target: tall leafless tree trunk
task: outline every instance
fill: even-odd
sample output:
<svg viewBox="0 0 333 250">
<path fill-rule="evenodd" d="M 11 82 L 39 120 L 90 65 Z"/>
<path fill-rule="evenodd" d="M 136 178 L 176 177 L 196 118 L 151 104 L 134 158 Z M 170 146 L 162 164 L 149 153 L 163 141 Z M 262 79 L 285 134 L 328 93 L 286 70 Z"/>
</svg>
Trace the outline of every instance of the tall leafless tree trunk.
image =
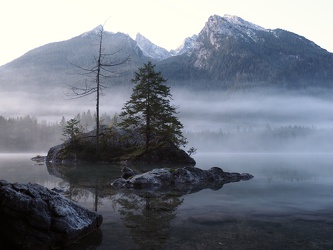
<svg viewBox="0 0 333 250">
<path fill-rule="evenodd" d="M 81 98 L 92 94 L 96 94 L 96 149 L 100 148 L 99 147 L 100 125 L 100 101 L 101 91 L 108 87 L 101 83 L 102 78 L 111 78 L 116 73 L 109 69 L 126 63 L 129 59 L 130 55 L 121 60 L 112 60 L 113 56 L 121 51 L 121 49 L 116 51 L 112 53 L 103 53 L 103 40 L 104 28 L 101 24 L 98 36 L 98 54 L 95 58 L 95 65 L 91 68 L 87 68 L 71 63 L 73 65 L 83 71 L 85 76 L 95 79 L 95 84 L 90 84 L 86 82 L 77 86 L 70 85 L 70 92 L 65 94 L 72 98 Z"/>
</svg>

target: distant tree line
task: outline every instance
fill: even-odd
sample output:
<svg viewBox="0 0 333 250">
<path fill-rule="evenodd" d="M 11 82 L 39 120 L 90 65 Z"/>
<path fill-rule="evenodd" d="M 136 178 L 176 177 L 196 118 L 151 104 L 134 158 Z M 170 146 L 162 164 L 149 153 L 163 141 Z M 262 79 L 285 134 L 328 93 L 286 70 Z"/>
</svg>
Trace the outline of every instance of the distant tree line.
<svg viewBox="0 0 333 250">
<path fill-rule="evenodd" d="M 53 146 L 61 143 L 66 139 L 62 134 L 67 121 L 64 116 L 59 122 L 48 122 L 44 120 L 40 121 L 34 116 L 26 115 L 28 116 L 12 118 L 14 117 L 6 118 L 0 115 L 0 152 L 46 152 Z M 94 129 L 95 124 L 95 115 L 88 111 L 77 114 L 73 119 L 77 120 L 82 128 L 82 131 L 88 131 Z M 106 114 L 101 114 L 101 124 L 108 125 L 112 123 L 112 119 L 115 119 Z"/>
<path fill-rule="evenodd" d="M 54 143 L 59 142 L 60 139 L 59 136 L 61 129 L 60 123 L 49 123 L 45 121 L 38 122 L 37 118 L 28 115 L 24 117 L 10 118 L 6 118 L 0 115 L 0 152 L 28 152 L 26 151 L 34 152 L 42 150 L 47 151 L 50 146 Z"/>
</svg>

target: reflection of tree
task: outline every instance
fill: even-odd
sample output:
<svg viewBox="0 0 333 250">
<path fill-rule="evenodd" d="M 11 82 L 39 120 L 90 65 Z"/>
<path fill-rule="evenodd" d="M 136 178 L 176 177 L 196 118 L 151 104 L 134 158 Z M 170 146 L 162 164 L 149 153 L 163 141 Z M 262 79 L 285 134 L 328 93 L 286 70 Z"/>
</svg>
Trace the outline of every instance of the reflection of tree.
<svg viewBox="0 0 333 250">
<path fill-rule="evenodd" d="M 111 180 L 119 177 L 120 167 L 115 165 L 72 165 L 55 165 L 48 163 L 47 165 L 49 173 L 63 179 L 62 189 L 65 189 L 64 194 L 70 199 L 76 201 L 88 200 L 91 193 L 93 196 L 93 204 L 95 212 L 101 204 L 101 198 L 109 197 L 115 208 L 117 208 L 121 218 L 124 222 L 125 226 L 130 230 L 134 241 L 143 249 L 158 249 L 161 244 L 166 241 L 170 234 L 171 228 L 170 223 L 176 216 L 175 212 L 177 208 L 182 202 L 181 194 L 143 192 L 127 190 L 117 191 L 111 185 Z"/>
<path fill-rule="evenodd" d="M 168 194 L 155 194 L 148 192 L 139 193 L 134 191 L 125 190 L 113 200 L 115 204 L 120 206 L 118 210 L 125 224 L 130 230 L 134 241 L 143 249 L 158 249 L 169 237 L 171 229 L 170 223 L 176 216 L 175 212 L 177 208 L 183 201 L 179 196 Z"/>
<path fill-rule="evenodd" d="M 115 173 L 119 174 L 119 166 L 107 165 L 101 165 L 97 166 L 92 164 L 69 165 L 58 165 L 47 163 L 47 167 L 50 174 L 60 178 L 64 180 L 62 184 L 62 188 L 65 196 L 74 201 L 87 200 L 92 193 L 93 197 L 93 210 L 97 212 L 98 207 L 102 205 L 100 198 L 111 195 L 112 196 L 115 192 L 110 184 L 110 180 L 114 179 L 113 173 L 112 169 L 116 169 Z"/>
</svg>

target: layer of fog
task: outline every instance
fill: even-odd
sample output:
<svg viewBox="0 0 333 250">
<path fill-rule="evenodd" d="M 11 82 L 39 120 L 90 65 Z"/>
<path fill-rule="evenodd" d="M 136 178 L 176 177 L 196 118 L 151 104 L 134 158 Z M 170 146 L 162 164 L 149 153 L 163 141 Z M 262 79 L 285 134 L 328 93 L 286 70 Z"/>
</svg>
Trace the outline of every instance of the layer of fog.
<svg viewBox="0 0 333 250">
<path fill-rule="evenodd" d="M 172 103 L 178 107 L 178 117 L 183 124 L 185 133 L 189 136 L 189 145 L 203 151 L 207 150 L 236 151 L 323 151 L 327 152 L 333 149 L 331 137 L 333 126 L 333 99 L 327 91 L 308 94 L 295 91 L 242 92 L 218 91 L 193 92 L 174 88 L 170 90 L 173 97 Z M 94 96 L 89 96 L 81 99 L 67 100 L 62 88 L 48 92 L 40 93 L 8 93 L 4 92 L 0 93 L 0 115 L 6 117 L 16 117 L 28 115 L 37 117 L 39 121 L 44 120 L 50 122 L 59 122 L 63 116 L 67 119 L 72 118 L 78 114 L 89 110 L 94 113 L 96 104 Z M 101 103 L 100 112 L 108 114 L 112 117 L 115 113 L 119 114 L 124 104 L 129 98 L 131 91 L 118 88 L 105 90 L 105 95 L 101 97 Z M 292 128 L 286 138 L 263 136 L 269 128 L 274 136 L 283 127 Z M 294 126 L 311 128 L 298 137 L 299 129 L 291 130 Z M 198 137 L 195 133 L 207 132 Z M 219 133 L 220 138 L 215 137 L 214 133 Z"/>
<path fill-rule="evenodd" d="M 179 106 L 180 116 L 186 129 L 193 131 L 215 131 L 222 130 L 225 132 L 231 132 L 241 129 L 253 129 L 264 128 L 268 125 L 275 127 L 287 126 L 292 125 L 321 128 L 333 128 L 333 95 L 331 100 L 327 93 L 312 95 L 300 94 L 291 91 L 279 92 L 270 91 L 266 92 L 213 92 L 209 91 L 203 92 L 193 93 L 186 91 L 179 91 L 174 93 L 175 104 Z"/>
<path fill-rule="evenodd" d="M 96 109 L 96 96 L 92 95 L 86 97 L 74 99 L 68 96 L 64 93 L 64 89 L 58 88 L 60 89 L 53 89 L 49 92 L 37 93 L 15 92 L 0 92 L 0 115 L 7 117 L 23 117 L 27 115 L 36 117 L 39 121 L 56 122 L 60 122 L 63 116 L 67 120 L 73 118 L 80 113 L 87 112 L 89 109 L 93 114 Z M 100 112 L 113 116 L 115 113 L 119 113 L 124 104 L 129 98 L 131 92 L 121 89 L 117 89 L 113 91 L 109 90 L 100 97 Z"/>
</svg>

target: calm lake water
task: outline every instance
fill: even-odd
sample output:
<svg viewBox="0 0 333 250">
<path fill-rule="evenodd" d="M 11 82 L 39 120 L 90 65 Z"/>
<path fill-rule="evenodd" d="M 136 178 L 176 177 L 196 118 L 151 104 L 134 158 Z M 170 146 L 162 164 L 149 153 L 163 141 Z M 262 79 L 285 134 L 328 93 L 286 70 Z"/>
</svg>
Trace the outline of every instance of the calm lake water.
<svg viewBox="0 0 333 250">
<path fill-rule="evenodd" d="M 253 174 L 254 178 L 248 181 L 226 184 L 219 190 L 206 189 L 199 192 L 185 195 L 173 194 L 150 194 L 115 190 L 110 184 L 113 180 L 121 175 L 121 166 L 113 165 L 83 165 L 70 167 L 37 165 L 29 159 L 37 154 L 0 154 L 0 178 L 12 182 L 35 182 L 50 188 L 58 188 L 64 190 L 64 195 L 91 210 L 96 210 L 103 215 L 104 221 L 101 230 L 66 249 L 74 249 L 243 249 L 333 249 L 333 154 L 243 154 L 203 153 L 194 155 L 198 168 L 207 169 L 216 165 L 229 172 L 245 172 Z"/>
</svg>

